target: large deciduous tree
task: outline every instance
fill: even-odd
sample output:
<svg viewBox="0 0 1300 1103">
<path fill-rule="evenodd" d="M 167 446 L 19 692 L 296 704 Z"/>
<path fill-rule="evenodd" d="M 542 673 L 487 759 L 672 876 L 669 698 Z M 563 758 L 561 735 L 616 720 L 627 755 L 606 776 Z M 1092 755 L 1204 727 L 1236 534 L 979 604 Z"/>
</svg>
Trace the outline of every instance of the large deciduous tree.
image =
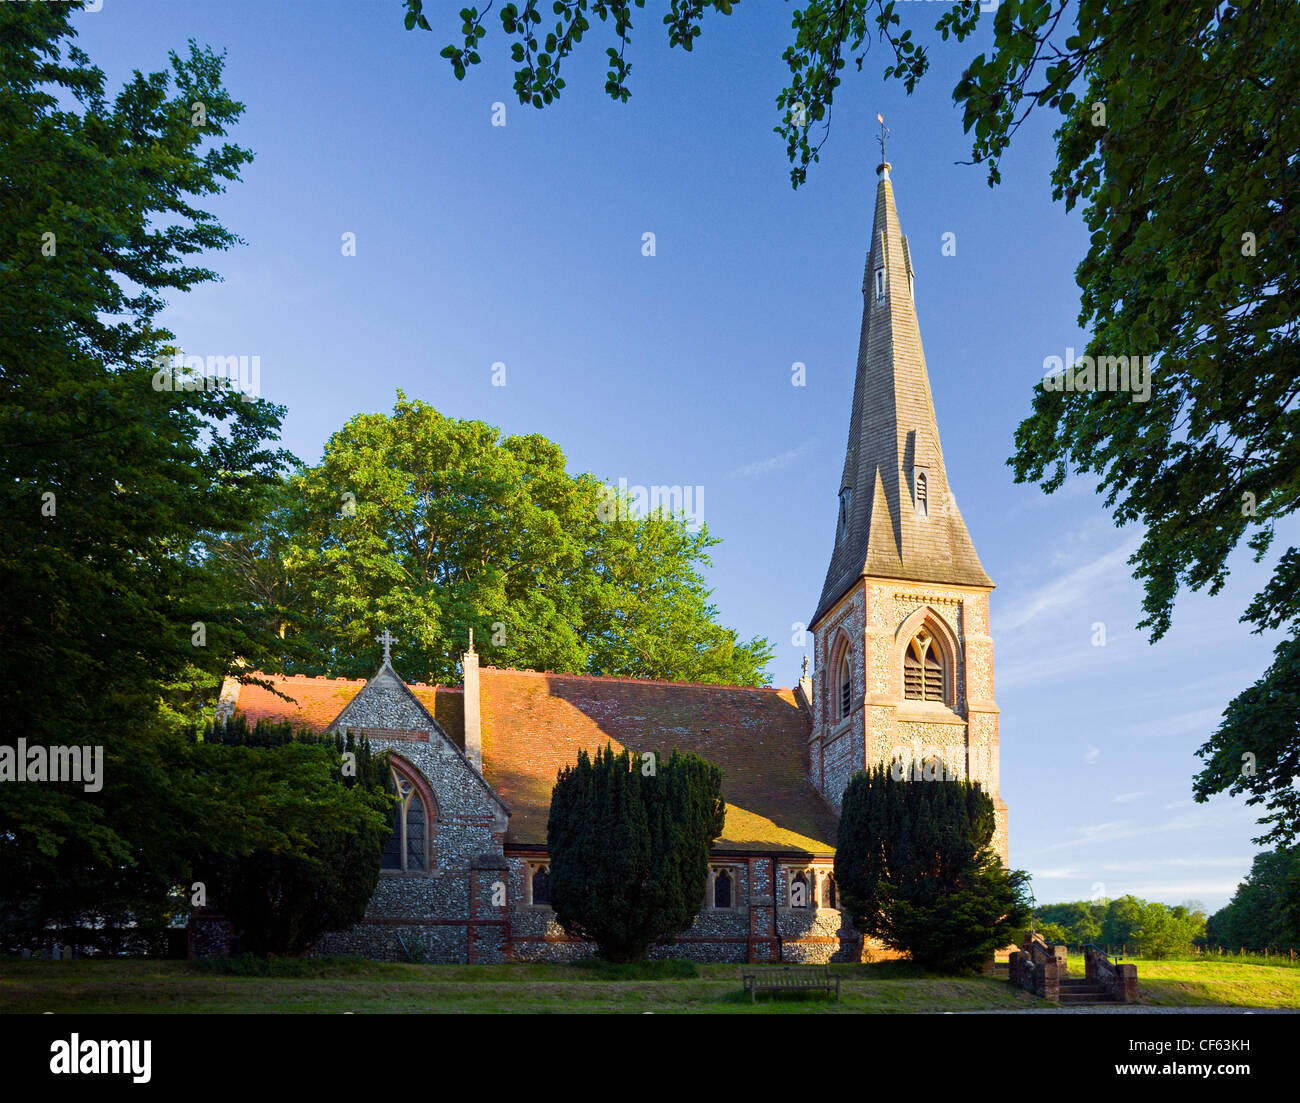
<svg viewBox="0 0 1300 1103">
<path fill-rule="evenodd" d="M 264 610 L 264 620 L 287 634 L 284 664 L 302 672 L 363 676 L 372 672 L 375 632 L 389 625 L 401 641 L 401 670 L 409 677 L 453 682 L 471 629 L 477 646 L 494 665 L 571 672 L 667 678 L 745 685 L 766 684 L 770 644 L 760 637 L 741 644 L 735 631 L 719 626 L 700 572 L 716 539 L 689 526 L 685 517 L 657 511 L 641 517 L 616 502 L 606 484 L 590 475 L 570 476 L 559 447 L 540 435 L 504 436 L 483 422 L 454 420 L 399 393 L 393 413 L 358 415 L 329 439 L 322 462 L 295 475 L 282 509 L 266 521 L 280 530 L 222 542 L 217 554 L 237 566 L 246 599 Z"/>
<path fill-rule="evenodd" d="M 236 654 L 258 662 L 262 639 L 219 592 L 198 551 L 204 532 L 237 528 L 253 519 L 257 489 L 277 482 L 288 458 L 274 447 L 282 409 L 226 388 L 155 390 L 153 357 L 165 353 L 173 337 L 158 323 L 165 296 L 216 278 L 196 255 L 230 247 L 238 239 L 197 204 L 235 179 L 252 154 L 222 139 L 243 110 L 221 84 L 222 58 L 192 44 L 162 72 L 135 75 L 113 96 L 102 73 L 73 42 L 70 4 L 0 4 L 0 286 L 0 668 L 0 707 L 5 745 L 102 745 L 105 773 L 97 793 L 75 783 L 0 783 L 0 878 L 8 915 L 30 932 L 46 922 L 130 915 L 142 923 L 166 910 L 168 891 L 188 870 L 178 841 L 189 805 L 183 738 L 162 703 L 178 681 L 211 689 Z"/>
<path fill-rule="evenodd" d="M 694 756 L 674 753 L 669 760 L 617 752 L 607 745 L 592 759 L 582 750 L 576 763 L 561 770 L 552 794 L 547 836 L 550 861 L 550 898 L 559 924 L 572 936 L 592 940 L 608 961 L 625 962 L 643 959 L 648 948 L 688 928 L 699 911 L 707 880 L 709 847 L 722 832 L 725 816 L 719 769 Z"/>
<path fill-rule="evenodd" d="M 1055 491 L 1071 469 L 1093 475 L 1117 522 L 1142 524 L 1144 537 L 1131 561 L 1145 587 L 1143 622 L 1155 642 L 1168 631 L 1179 589 L 1219 591 L 1227 580 L 1229 555 L 1244 539 L 1260 561 L 1270 550 L 1277 524 L 1300 506 L 1300 340 L 1296 254 L 1300 247 L 1300 121 L 1291 107 L 1300 93 L 1300 6 L 1262 0 L 1248 4 L 1190 3 L 1147 9 L 1084 2 L 1080 10 L 1078 73 L 1060 75 L 1054 85 L 1063 97 L 1067 77 L 1080 81 L 1079 97 L 1060 128 L 1054 184 L 1069 206 L 1083 200 L 1092 244 L 1077 273 L 1083 296 L 1080 324 L 1093 330 L 1087 352 L 1092 358 L 1151 356 L 1154 366 L 1149 402 L 1128 393 L 1036 391 L 1033 412 L 1016 431 L 1015 477 Z M 1198 801 L 1222 791 L 1242 792 L 1269 811 L 1264 841 L 1293 842 L 1300 825 L 1295 782 L 1300 776 L 1300 552 L 1291 547 L 1279 558 L 1272 581 L 1244 613 L 1256 630 L 1285 629 L 1272 666 L 1228 707 L 1218 730 L 1198 751 L 1206 763 L 1194 783 Z M 985 98 L 997 77 L 972 77 Z"/>
<path fill-rule="evenodd" d="M 977 968 L 1027 923 L 1031 913 L 1027 893 L 1028 875 L 1022 871 L 1007 871 L 990 848 L 995 826 L 993 802 L 977 783 L 954 780 L 900 780 L 889 768 L 878 766 L 854 776 L 844 794 L 836 849 L 835 876 L 843 905 L 859 931 L 909 955 L 927 968 L 962 971 Z"/>
<path fill-rule="evenodd" d="M 1228 949 L 1288 949 L 1300 946 L 1300 848 L 1289 848 L 1256 854 L 1248 875 L 1237 888 L 1231 901 L 1208 919 L 1206 933 L 1211 944 Z"/>
</svg>

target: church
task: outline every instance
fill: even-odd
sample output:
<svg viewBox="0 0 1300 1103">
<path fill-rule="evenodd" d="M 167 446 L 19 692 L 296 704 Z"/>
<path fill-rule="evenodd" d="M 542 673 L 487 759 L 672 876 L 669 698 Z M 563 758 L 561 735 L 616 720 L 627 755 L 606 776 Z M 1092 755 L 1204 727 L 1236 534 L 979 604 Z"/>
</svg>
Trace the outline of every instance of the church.
<svg viewBox="0 0 1300 1103">
<path fill-rule="evenodd" d="M 594 945 L 565 935 L 550 908 L 546 829 L 551 789 L 561 768 L 610 741 L 616 749 L 695 752 L 721 769 L 726 827 L 712 848 L 706 889 L 694 925 L 653 954 L 709 962 L 820 962 L 861 960 L 873 952 L 839 909 L 833 866 L 839 803 L 853 773 L 878 763 L 896 764 L 918 780 L 942 776 L 979 780 L 995 801 L 995 848 L 1007 863 L 1007 809 L 999 794 L 999 744 L 989 617 L 992 582 L 981 565 L 948 483 L 913 298 L 914 272 L 908 242 L 900 230 L 888 163 L 881 163 L 863 288 L 864 307 L 843 474 L 826 511 L 835 513 L 829 565 L 811 626 L 815 667 L 793 689 L 736 687 L 481 667 L 471 639 L 458 687 L 405 682 L 384 630 L 382 665 L 369 681 L 264 675 L 284 697 L 230 678 L 222 687 L 217 714 L 284 720 L 312 730 L 364 732 L 375 750 L 387 750 L 400 803 L 373 898 L 360 925 L 324 936 L 313 951 L 389 960 L 464 963 L 565 960 L 593 953 Z M 221 952 L 219 928 L 195 918 L 191 946 Z"/>
</svg>

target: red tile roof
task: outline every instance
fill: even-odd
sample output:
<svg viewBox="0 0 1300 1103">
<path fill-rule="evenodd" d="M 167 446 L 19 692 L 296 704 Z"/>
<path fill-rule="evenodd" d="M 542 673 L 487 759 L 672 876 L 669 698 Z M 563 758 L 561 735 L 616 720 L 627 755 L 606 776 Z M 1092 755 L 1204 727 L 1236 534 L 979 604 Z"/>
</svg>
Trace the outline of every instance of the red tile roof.
<svg viewBox="0 0 1300 1103">
<path fill-rule="evenodd" d="M 725 828 L 716 848 L 744 852 L 796 852 L 822 855 L 834 852 L 837 818 L 805 778 L 809 721 L 790 690 L 716 686 L 691 683 L 545 673 L 485 667 L 480 670 L 483 776 L 511 810 L 508 841 L 544 846 L 551 791 L 560 768 L 575 761 L 580 748 L 592 753 L 609 741 L 616 748 L 670 754 L 674 748 L 695 753 L 720 767 L 727 806 Z M 286 719 L 323 732 L 366 683 L 357 680 L 259 675 L 293 700 L 289 703 L 257 686 L 241 685 L 234 706 L 254 721 L 260 718 Z M 464 748 L 463 688 L 414 684 L 409 688 L 459 747 Z"/>
<path fill-rule="evenodd" d="M 289 697 L 289 702 L 259 686 L 244 684 L 239 687 L 234 709 L 245 713 L 252 723 L 260 719 L 285 720 L 313 731 L 324 732 L 343 709 L 367 683 L 363 680 L 274 675 L 255 673 L 252 677 L 269 681 L 275 689 Z M 460 749 L 464 750 L 463 692 L 461 687 L 433 686 L 421 683 L 408 683 L 409 688 Z"/>
<path fill-rule="evenodd" d="M 261 686 L 244 684 L 239 687 L 234 709 L 245 714 L 251 724 L 261 720 L 288 720 L 294 724 L 318 732 L 325 731 L 345 706 L 367 683 L 363 680 L 336 679 L 301 676 L 270 675 L 258 672 L 249 676 L 270 682 L 274 689 L 288 697 L 288 701 Z"/>
<path fill-rule="evenodd" d="M 832 853 L 834 847 L 837 818 L 805 778 L 809 721 L 789 689 L 763 689 L 484 668 L 479 672 L 484 776 L 511 809 L 509 840 L 544 845 L 551 790 L 561 767 L 575 761 L 580 748 L 592 753 L 608 741 L 616 748 L 670 754 L 674 748 L 695 753 L 721 768 L 727 809 L 726 826 L 716 847 L 740 851 Z"/>
</svg>

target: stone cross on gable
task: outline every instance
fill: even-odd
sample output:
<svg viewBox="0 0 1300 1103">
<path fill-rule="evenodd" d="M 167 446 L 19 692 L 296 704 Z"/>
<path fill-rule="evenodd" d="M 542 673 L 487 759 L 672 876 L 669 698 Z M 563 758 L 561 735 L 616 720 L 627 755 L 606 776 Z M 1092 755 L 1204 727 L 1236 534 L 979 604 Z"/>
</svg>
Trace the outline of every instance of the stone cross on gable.
<svg viewBox="0 0 1300 1103">
<path fill-rule="evenodd" d="M 384 648 L 384 652 L 383 659 L 386 664 L 390 662 L 390 653 L 391 645 L 400 641 L 392 635 L 386 627 L 380 636 L 375 637 L 375 641 L 381 643 Z"/>
</svg>

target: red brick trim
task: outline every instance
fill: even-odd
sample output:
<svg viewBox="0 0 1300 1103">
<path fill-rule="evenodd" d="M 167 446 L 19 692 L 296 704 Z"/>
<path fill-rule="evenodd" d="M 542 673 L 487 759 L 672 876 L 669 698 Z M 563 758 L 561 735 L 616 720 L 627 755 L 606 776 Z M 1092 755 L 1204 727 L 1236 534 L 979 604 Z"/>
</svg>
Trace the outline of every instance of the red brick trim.
<svg viewBox="0 0 1300 1103">
<path fill-rule="evenodd" d="M 398 730 L 369 727 L 363 728 L 354 728 L 350 727 L 347 729 L 355 735 L 363 735 L 372 739 L 376 738 L 393 741 L 421 742 L 426 743 L 431 741 L 430 733 L 425 730 Z"/>
</svg>

